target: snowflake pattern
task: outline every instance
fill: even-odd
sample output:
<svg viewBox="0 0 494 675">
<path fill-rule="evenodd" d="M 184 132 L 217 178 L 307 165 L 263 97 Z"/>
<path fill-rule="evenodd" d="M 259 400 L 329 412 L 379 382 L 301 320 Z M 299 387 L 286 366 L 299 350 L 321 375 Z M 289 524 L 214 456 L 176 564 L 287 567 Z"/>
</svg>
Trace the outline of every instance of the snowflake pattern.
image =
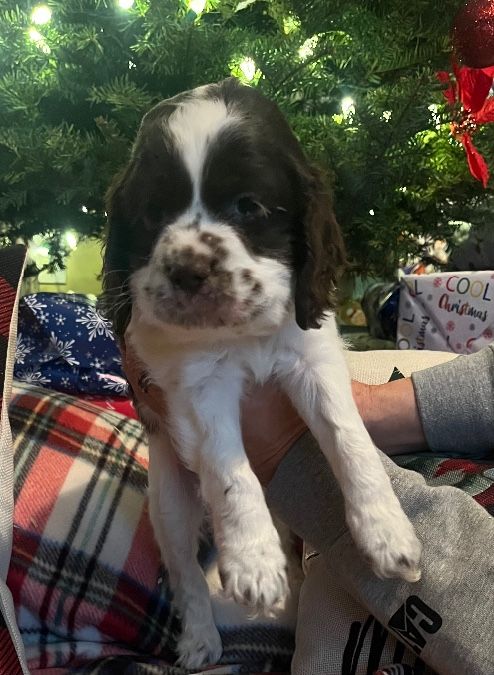
<svg viewBox="0 0 494 675">
<path fill-rule="evenodd" d="M 15 360 L 17 364 L 25 365 L 25 360 L 28 356 L 34 349 L 34 346 L 30 346 L 27 341 L 20 332 L 17 337 L 16 346 Z"/>
<path fill-rule="evenodd" d="M 55 352 L 61 357 L 70 365 L 79 365 L 80 362 L 72 355 L 72 349 L 75 342 L 74 339 L 66 341 L 59 340 L 53 331 L 50 335 L 50 346 L 54 352 Z"/>
<path fill-rule="evenodd" d="M 442 284 L 442 280 L 440 277 L 436 277 L 433 282 L 434 287 L 440 287 Z"/>
<path fill-rule="evenodd" d="M 14 376 L 19 379 L 73 394 L 91 394 L 99 396 L 129 396 L 123 385 L 115 385 L 113 380 L 124 381 L 118 347 L 112 333 L 110 323 L 97 313 L 93 299 L 77 294 L 60 294 L 40 292 L 23 297 L 19 305 L 19 325 L 16 361 L 14 367 Z M 107 381 L 112 382 L 106 388 Z"/>
<path fill-rule="evenodd" d="M 23 301 L 31 310 L 35 311 L 44 309 L 48 306 L 42 303 L 38 298 L 36 294 L 31 294 L 33 295 L 28 295 L 23 297 Z"/>
<path fill-rule="evenodd" d="M 103 389 L 108 390 L 120 395 L 128 395 L 128 384 L 124 381 L 111 380 L 105 377 L 104 379 Z"/>
<path fill-rule="evenodd" d="M 45 386 L 50 384 L 51 380 L 40 372 L 31 368 L 21 371 L 17 371 L 16 375 L 16 379 L 31 384 L 37 384 Z"/>
<path fill-rule="evenodd" d="M 448 321 L 446 325 L 446 330 L 449 332 L 451 332 L 455 330 L 455 323 L 452 321 Z"/>
<path fill-rule="evenodd" d="M 38 317 L 38 321 L 42 324 L 48 324 L 48 322 L 49 316 L 47 312 L 43 312 L 43 310 L 40 310 L 37 319 Z"/>
<path fill-rule="evenodd" d="M 89 333 L 89 341 L 91 342 L 97 335 L 113 338 L 113 334 L 111 330 L 111 323 L 105 319 L 93 308 L 87 308 L 85 316 L 82 316 L 76 319 L 76 322 L 84 325 L 87 329 Z"/>
</svg>

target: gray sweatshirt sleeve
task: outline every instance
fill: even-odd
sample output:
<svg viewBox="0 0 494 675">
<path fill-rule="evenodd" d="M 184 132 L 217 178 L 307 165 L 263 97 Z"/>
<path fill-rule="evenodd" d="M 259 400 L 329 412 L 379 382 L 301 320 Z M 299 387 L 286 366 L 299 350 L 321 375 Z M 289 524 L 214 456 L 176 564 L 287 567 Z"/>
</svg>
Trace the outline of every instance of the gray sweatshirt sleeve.
<svg viewBox="0 0 494 675">
<path fill-rule="evenodd" d="M 446 454 L 450 456 L 467 456 L 482 457 L 492 453 L 494 446 L 494 344 L 478 352 L 467 356 L 459 357 L 451 361 L 413 374 L 412 378 L 420 417 L 429 447 L 432 452 Z"/>
</svg>

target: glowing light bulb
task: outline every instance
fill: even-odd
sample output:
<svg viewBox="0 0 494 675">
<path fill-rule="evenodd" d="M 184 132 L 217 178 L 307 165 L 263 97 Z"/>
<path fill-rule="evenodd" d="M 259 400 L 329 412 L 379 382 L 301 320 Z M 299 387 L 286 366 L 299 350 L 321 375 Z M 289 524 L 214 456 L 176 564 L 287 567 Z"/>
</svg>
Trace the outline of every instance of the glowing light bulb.
<svg viewBox="0 0 494 675">
<path fill-rule="evenodd" d="M 30 38 L 35 42 L 39 42 L 43 40 L 43 36 L 41 34 L 38 30 L 34 28 L 30 28 L 28 32 Z"/>
<path fill-rule="evenodd" d="M 49 46 L 46 42 L 42 34 L 35 28 L 31 27 L 28 32 L 28 34 L 31 40 L 36 43 L 37 47 L 46 54 L 50 54 L 51 50 Z"/>
<path fill-rule="evenodd" d="M 239 65 L 239 67 L 245 78 L 249 81 L 253 80 L 255 76 L 256 72 L 256 65 L 253 59 L 249 57 L 245 57 Z"/>
<path fill-rule="evenodd" d="M 189 0 L 189 8 L 197 15 L 201 14 L 203 12 L 206 5 L 206 0 Z"/>
<path fill-rule="evenodd" d="M 349 117 L 355 113 L 355 105 L 354 101 L 351 97 L 347 96 L 342 99 L 341 103 L 341 107 L 344 117 Z"/>
<path fill-rule="evenodd" d="M 64 234 L 65 242 L 68 248 L 72 249 L 73 250 L 77 247 L 78 241 L 76 233 L 72 230 L 67 230 Z"/>
<path fill-rule="evenodd" d="M 372 209 L 370 209 L 369 212 L 370 215 L 373 216 L 375 215 L 375 211 Z"/>
<path fill-rule="evenodd" d="M 381 119 L 387 122 L 391 119 L 392 115 L 392 111 L 386 110 L 382 112 Z"/>
<path fill-rule="evenodd" d="M 38 25 L 42 25 L 47 23 L 51 20 L 52 12 L 48 6 L 44 5 L 37 5 L 33 10 L 31 14 L 31 18 L 32 22 Z"/>
<path fill-rule="evenodd" d="M 125 9 L 129 9 L 133 6 L 134 2 L 134 0 L 118 0 L 118 5 L 119 3 L 120 8 Z"/>
</svg>

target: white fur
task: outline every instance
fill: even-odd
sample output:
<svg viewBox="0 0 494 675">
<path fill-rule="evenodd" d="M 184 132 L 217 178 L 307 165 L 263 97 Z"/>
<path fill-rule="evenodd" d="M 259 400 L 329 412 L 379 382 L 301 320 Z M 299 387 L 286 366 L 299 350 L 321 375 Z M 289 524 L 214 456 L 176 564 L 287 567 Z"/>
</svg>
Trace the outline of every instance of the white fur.
<svg viewBox="0 0 494 675">
<path fill-rule="evenodd" d="M 166 393 L 168 408 L 168 426 L 174 451 L 184 466 L 198 476 L 202 498 L 211 511 L 226 592 L 256 609 L 270 612 L 283 605 L 288 588 L 285 570 L 285 559 L 259 484 L 250 467 L 243 448 L 239 417 L 239 403 L 246 378 L 262 383 L 273 375 L 278 378 L 314 434 L 340 483 L 346 504 L 347 522 L 357 545 L 368 558 L 376 574 L 382 577 L 400 577 L 408 581 L 418 581 L 421 546 L 393 491 L 375 448 L 361 420 L 352 398 L 350 380 L 334 320 L 330 316 L 319 330 L 301 331 L 290 318 L 272 336 L 245 338 L 236 342 L 218 341 L 215 347 L 169 342 L 169 333 L 158 326 L 145 323 L 139 315 L 130 324 L 128 338 L 154 379 Z M 176 604 L 185 620 L 185 633 L 179 644 L 183 663 L 195 668 L 197 661 L 183 657 L 193 634 L 200 643 L 214 646 L 203 649 L 206 663 L 216 659 L 216 633 L 208 613 L 207 588 L 201 580 L 193 546 L 197 536 L 197 522 L 190 518 L 190 494 L 178 485 L 181 477 L 168 471 L 161 479 L 153 475 L 156 467 L 150 462 L 151 512 L 156 511 L 155 501 L 170 500 L 170 510 L 153 522 L 175 592 Z M 170 452 L 154 437 L 152 454 Z M 163 489 L 155 491 L 152 486 L 162 479 Z"/>
<path fill-rule="evenodd" d="M 212 321 L 211 311 L 206 312 L 204 328 L 196 326 L 194 331 L 169 323 L 167 330 L 173 332 L 174 338 L 167 334 L 167 341 L 193 342 L 206 346 L 210 340 L 230 338 L 245 334 L 250 335 L 270 335 L 281 323 L 286 315 L 291 296 L 290 273 L 286 265 L 275 259 L 250 254 L 234 230 L 228 224 L 213 222 L 207 214 L 202 213 L 199 224 L 192 228 L 190 224 L 198 214 L 190 210 L 165 230 L 155 245 L 150 262 L 133 275 L 131 283 L 136 303 L 146 322 L 162 324 L 168 320 L 163 314 L 168 303 L 175 304 L 175 292 L 163 269 L 163 261 L 188 247 L 198 254 L 208 253 L 208 247 L 200 241 L 201 234 L 207 233 L 221 238 L 223 247 L 227 250 L 227 256 L 222 265 L 223 270 L 232 274 L 232 281 L 229 293 L 235 303 L 226 315 L 222 316 L 225 326 L 214 326 L 213 330 L 207 327 Z M 242 306 L 249 295 L 252 285 L 242 280 L 242 272 L 246 268 L 252 273 L 253 280 L 262 282 L 262 290 L 248 311 Z M 225 312 L 225 304 L 220 304 L 217 309 Z M 260 310 L 255 318 L 250 317 L 254 310 Z M 151 289 L 149 293 L 142 291 L 146 285 Z M 198 303 L 204 302 L 205 298 L 198 296 Z"/>
<path fill-rule="evenodd" d="M 176 109 L 170 116 L 166 123 L 168 132 L 172 134 L 186 166 L 192 179 L 194 190 L 195 201 L 197 201 L 201 174 L 208 147 L 221 130 L 237 122 L 240 118 L 227 109 L 226 105 L 223 100 L 202 98 L 198 96 L 197 91 L 194 99 L 178 104 Z M 207 91 L 206 86 L 203 93 Z"/>
<path fill-rule="evenodd" d="M 288 593 L 286 561 L 259 483 L 251 469 L 243 447 L 238 406 L 247 380 L 261 383 L 275 376 L 311 429 L 340 484 L 345 501 L 347 522 L 358 548 L 367 556 L 377 576 L 418 580 L 421 546 L 393 491 L 378 454 L 366 430 L 352 398 L 350 379 L 333 315 L 325 319 L 320 330 L 302 331 L 294 321 L 291 272 L 284 261 L 252 254 L 229 224 L 212 220 L 199 201 L 198 188 L 208 145 L 219 130 L 236 119 L 223 103 L 200 98 L 181 104 L 168 122 L 194 183 L 195 197 L 192 207 L 164 230 L 155 246 L 149 263 L 133 275 L 131 285 L 135 309 L 126 336 L 152 378 L 164 391 L 168 408 L 167 420 L 155 419 L 159 430 L 150 437 L 150 513 L 155 535 L 170 576 L 174 599 L 184 626 L 178 646 L 180 664 L 193 669 L 218 660 L 222 646 L 214 623 L 206 582 L 197 561 L 197 543 L 204 502 L 210 511 L 219 552 L 219 565 L 225 592 L 256 610 L 271 612 L 282 606 Z M 228 285 L 219 286 L 219 275 L 189 299 L 167 279 L 166 263 L 179 257 L 199 260 L 212 251 L 204 242 L 204 234 L 220 238 L 224 252 L 219 270 L 227 275 Z"/>
</svg>

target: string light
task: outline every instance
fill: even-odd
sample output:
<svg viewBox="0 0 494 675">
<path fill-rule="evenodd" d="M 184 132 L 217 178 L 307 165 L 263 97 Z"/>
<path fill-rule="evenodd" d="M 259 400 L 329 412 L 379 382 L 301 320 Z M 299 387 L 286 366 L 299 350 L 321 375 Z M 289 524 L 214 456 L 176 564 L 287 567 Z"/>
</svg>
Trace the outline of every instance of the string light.
<svg viewBox="0 0 494 675">
<path fill-rule="evenodd" d="M 67 230 L 64 234 L 65 243 L 69 249 L 74 250 L 77 248 L 78 240 L 76 232 L 73 230 Z"/>
<path fill-rule="evenodd" d="M 121 8 L 126 10 L 131 8 L 133 6 L 134 2 L 134 0 L 118 0 L 118 4 L 120 7 Z"/>
<path fill-rule="evenodd" d="M 341 104 L 342 113 L 344 117 L 349 117 L 355 114 L 355 105 L 354 101 L 351 97 L 347 96 L 342 99 Z"/>
<path fill-rule="evenodd" d="M 28 32 L 28 34 L 31 40 L 36 43 L 39 48 L 46 54 L 52 53 L 49 46 L 46 42 L 42 34 L 35 28 L 31 27 Z"/>
<path fill-rule="evenodd" d="M 438 130 L 441 128 L 441 116 L 439 112 L 439 106 L 436 104 L 432 104 L 428 106 L 428 110 L 430 111 L 432 120 L 434 123 L 435 128 Z"/>
<path fill-rule="evenodd" d="M 31 14 L 31 18 L 32 22 L 38 25 L 42 25 L 48 23 L 51 19 L 52 14 L 51 10 L 48 6 L 44 5 L 37 5 L 33 10 Z"/>
<path fill-rule="evenodd" d="M 43 40 L 44 39 L 40 32 L 36 29 L 34 28 L 30 28 L 28 32 L 30 38 L 35 42 L 39 42 Z"/>
<path fill-rule="evenodd" d="M 388 122 L 390 121 L 392 114 L 392 112 L 388 110 L 384 110 L 381 116 L 381 118 L 382 120 Z"/>
<path fill-rule="evenodd" d="M 206 5 L 206 0 L 189 0 L 189 4 L 188 2 L 189 9 L 193 11 L 196 15 L 200 15 L 204 10 Z"/>
<path fill-rule="evenodd" d="M 375 215 L 375 211 L 372 209 L 370 209 L 369 212 L 370 215 L 373 216 Z"/>
<path fill-rule="evenodd" d="M 244 76 L 247 81 L 252 81 L 256 74 L 256 65 L 253 59 L 249 57 L 246 57 L 240 62 L 239 67 Z"/>
</svg>

